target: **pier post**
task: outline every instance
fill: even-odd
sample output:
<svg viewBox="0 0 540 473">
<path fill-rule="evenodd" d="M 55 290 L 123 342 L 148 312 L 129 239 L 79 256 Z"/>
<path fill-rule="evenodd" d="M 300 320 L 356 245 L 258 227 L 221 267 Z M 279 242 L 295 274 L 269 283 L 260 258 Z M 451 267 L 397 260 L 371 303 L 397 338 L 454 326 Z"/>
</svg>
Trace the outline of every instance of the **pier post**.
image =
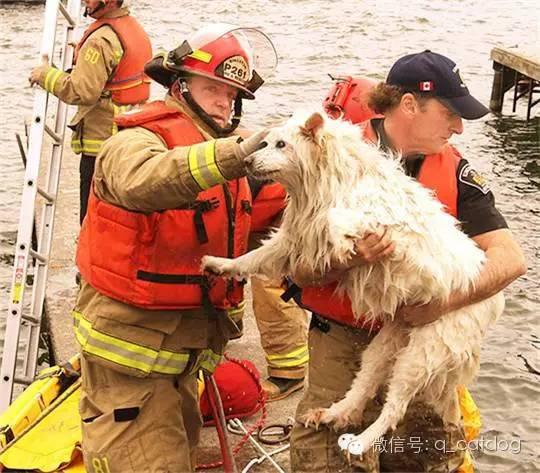
<svg viewBox="0 0 540 473">
<path fill-rule="evenodd" d="M 514 84 L 515 72 L 501 64 L 494 61 L 493 64 L 494 73 L 491 96 L 489 106 L 490 109 L 495 112 L 500 112 L 502 111 L 504 95 Z"/>
</svg>

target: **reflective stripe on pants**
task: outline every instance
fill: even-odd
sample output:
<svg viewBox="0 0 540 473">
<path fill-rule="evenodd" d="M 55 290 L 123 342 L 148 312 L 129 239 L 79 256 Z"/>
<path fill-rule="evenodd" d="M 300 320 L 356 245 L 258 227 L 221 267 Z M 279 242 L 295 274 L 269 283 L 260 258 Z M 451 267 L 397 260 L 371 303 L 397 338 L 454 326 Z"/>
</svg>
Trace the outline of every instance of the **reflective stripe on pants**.
<svg viewBox="0 0 540 473">
<path fill-rule="evenodd" d="M 277 281 L 266 281 L 253 277 L 251 283 L 253 298 L 253 307 L 256 320 L 260 333 L 262 346 L 267 359 L 269 376 L 274 376 L 292 379 L 298 379 L 304 377 L 309 355 L 307 343 L 308 329 L 308 313 L 293 302 L 284 302 L 280 297 L 283 290 Z"/>
<path fill-rule="evenodd" d="M 81 313 L 73 311 L 75 334 L 83 352 L 90 354 L 122 366 L 140 371 L 146 375 L 152 373 L 170 375 L 181 374 L 185 369 L 189 360 L 189 352 L 178 353 L 166 350 L 156 350 L 111 336 L 96 330 L 92 325 Z"/>
</svg>

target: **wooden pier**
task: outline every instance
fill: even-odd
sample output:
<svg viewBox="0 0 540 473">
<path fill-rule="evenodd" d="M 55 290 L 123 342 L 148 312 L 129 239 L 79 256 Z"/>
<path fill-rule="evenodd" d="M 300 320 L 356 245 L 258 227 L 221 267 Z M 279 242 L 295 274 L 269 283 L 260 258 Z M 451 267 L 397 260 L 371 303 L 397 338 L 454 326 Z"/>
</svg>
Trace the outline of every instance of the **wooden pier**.
<svg viewBox="0 0 540 473">
<path fill-rule="evenodd" d="M 495 112 L 502 112 L 504 93 L 514 87 L 513 106 L 513 112 L 515 112 L 517 100 L 524 96 L 528 96 L 527 111 L 527 121 L 529 121 L 531 116 L 531 109 L 540 102 L 540 99 L 533 100 L 534 94 L 540 93 L 540 51 L 534 51 L 522 50 L 518 48 L 512 48 L 494 47 L 491 51 L 490 57 L 493 61 L 494 74 L 490 104 L 490 109 Z"/>
</svg>

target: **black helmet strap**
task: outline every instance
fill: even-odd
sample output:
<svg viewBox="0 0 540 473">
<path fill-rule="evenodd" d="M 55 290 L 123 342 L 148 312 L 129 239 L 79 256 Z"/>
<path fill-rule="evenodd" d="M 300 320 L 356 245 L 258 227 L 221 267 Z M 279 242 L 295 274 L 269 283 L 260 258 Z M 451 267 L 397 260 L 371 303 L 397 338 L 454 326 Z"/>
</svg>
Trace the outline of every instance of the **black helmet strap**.
<svg viewBox="0 0 540 473">
<path fill-rule="evenodd" d="M 105 7 L 106 6 L 106 2 L 104 1 L 100 1 L 97 7 L 90 11 L 88 8 L 89 7 L 86 7 L 83 15 L 85 18 L 90 15 L 90 16 L 94 14 Z"/>
<path fill-rule="evenodd" d="M 220 127 L 216 121 L 200 107 L 200 106 L 194 99 L 187 86 L 187 82 L 185 78 L 178 78 L 178 88 L 183 98 L 190 107 L 202 120 L 206 124 L 216 133 L 218 137 L 223 137 L 232 133 L 238 126 L 240 122 L 242 111 L 242 100 L 240 91 L 236 96 L 234 104 L 234 110 L 233 117 L 231 121 L 231 124 L 225 127 Z"/>
</svg>

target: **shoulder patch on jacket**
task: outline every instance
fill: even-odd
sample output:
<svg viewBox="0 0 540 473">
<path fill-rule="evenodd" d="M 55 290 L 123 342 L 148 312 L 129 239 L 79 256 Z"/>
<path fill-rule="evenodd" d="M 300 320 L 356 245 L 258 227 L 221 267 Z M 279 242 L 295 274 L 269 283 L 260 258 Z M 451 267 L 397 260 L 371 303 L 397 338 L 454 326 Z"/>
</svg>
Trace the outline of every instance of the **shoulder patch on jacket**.
<svg viewBox="0 0 540 473">
<path fill-rule="evenodd" d="M 459 181 L 465 184 L 476 188 L 482 192 L 483 194 L 487 194 L 490 190 L 490 188 L 484 177 L 480 174 L 468 163 L 461 168 L 458 178 Z"/>
</svg>

